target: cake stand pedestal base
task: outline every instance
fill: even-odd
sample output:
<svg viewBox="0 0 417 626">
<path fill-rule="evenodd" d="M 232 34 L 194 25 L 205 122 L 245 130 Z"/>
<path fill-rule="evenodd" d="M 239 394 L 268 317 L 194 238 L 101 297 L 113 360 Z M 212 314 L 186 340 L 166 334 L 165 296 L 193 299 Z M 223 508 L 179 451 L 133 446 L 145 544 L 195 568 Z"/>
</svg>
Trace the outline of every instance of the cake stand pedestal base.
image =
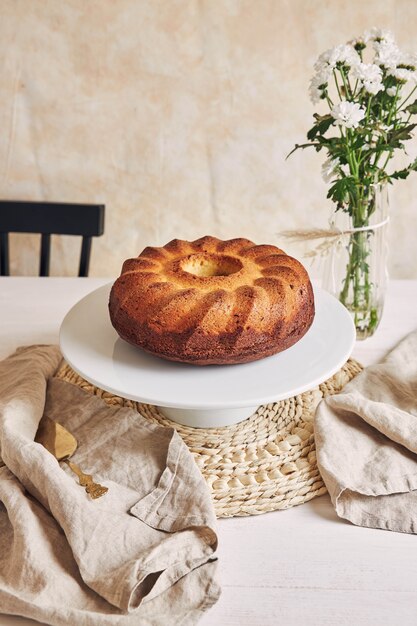
<svg viewBox="0 0 417 626">
<path fill-rule="evenodd" d="M 246 419 L 255 413 L 259 405 L 254 405 L 256 406 L 231 409 L 214 409 L 210 410 L 192 409 L 182 409 L 167 407 L 158 407 L 158 410 L 165 416 L 174 421 L 183 425 L 195 428 L 219 428 L 232 425 L 240 422 Z"/>
</svg>

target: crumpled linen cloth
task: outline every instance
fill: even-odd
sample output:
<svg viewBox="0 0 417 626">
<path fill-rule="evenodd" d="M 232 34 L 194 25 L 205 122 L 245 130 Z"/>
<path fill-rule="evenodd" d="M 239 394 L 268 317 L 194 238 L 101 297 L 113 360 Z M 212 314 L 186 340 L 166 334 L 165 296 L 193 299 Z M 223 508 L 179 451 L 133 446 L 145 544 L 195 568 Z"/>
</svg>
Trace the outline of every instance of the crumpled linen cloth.
<svg viewBox="0 0 417 626">
<path fill-rule="evenodd" d="M 0 467 L 0 613 L 17 614 L 56 626 L 193 625 L 219 597 L 214 552 L 216 548 L 215 517 L 208 489 L 189 451 L 175 430 L 152 425 L 131 409 L 107 406 L 103 401 L 64 381 L 52 377 L 62 358 L 56 346 L 33 346 L 21 349 L 0 363 L 0 437 L 1 455 L 6 466 Z M 71 459 L 110 491 L 96 501 L 90 498 L 66 464 L 59 462 L 40 444 L 33 441 L 43 413 L 65 426 L 76 438 L 79 447 Z"/>
<path fill-rule="evenodd" d="M 408 533 L 417 533 L 417 330 L 400 342 L 381 362 L 365 369 L 346 385 L 340 394 L 328 397 L 319 404 L 315 419 L 315 437 L 318 466 L 329 493 L 337 514 L 357 525 Z"/>
</svg>

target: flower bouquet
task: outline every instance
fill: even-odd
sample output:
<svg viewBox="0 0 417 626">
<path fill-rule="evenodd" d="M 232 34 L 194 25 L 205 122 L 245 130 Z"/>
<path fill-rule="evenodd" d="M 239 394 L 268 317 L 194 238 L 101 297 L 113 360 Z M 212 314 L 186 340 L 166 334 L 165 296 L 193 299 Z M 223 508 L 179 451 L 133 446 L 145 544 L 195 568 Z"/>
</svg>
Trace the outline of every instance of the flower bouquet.
<svg viewBox="0 0 417 626">
<path fill-rule="evenodd" d="M 297 144 L 290 154 L 301 148 L 314 147 L 317 152 L 325 150 L 327 157 L 322 169 L 323 177 L 330 185 L 327 196 L 335 203 L 335 209 L 331 224 L 333 234 L 346 235 L 336 239 L 343 242 L 345 257 L 340 266 L 340 280 L 338 281 L 334 257 L 331 270 L 333 290 L 345 306 L 352 312 L 359 338 L 371 336 L 380 321 L 383 303 L 383 275 L 378 271 L 384 248 L 381 238 L 387 222 L 386 189 L 396 179 L 405 179 L 412 170 L 417 170 L 417 159 L 401 169 L 390 170 L 390 162 L 396 151 L 405 151 L 405 142 L 410 139 L 414 128 L 413 116 L 417 113 L 417 101 L 411 99 L 417 88 L 417 55 L 406 54 L 400 50 L 390 32 L 372 28 L 361 37 L 322 53 L 314 66 L 315 72 L 310 85 L 310 95 L 314 104 L 325 102 L 328 108 L 327 114 L 314 113 L 315 124 L 307 133 L 307 143 Z"/>
</svg>

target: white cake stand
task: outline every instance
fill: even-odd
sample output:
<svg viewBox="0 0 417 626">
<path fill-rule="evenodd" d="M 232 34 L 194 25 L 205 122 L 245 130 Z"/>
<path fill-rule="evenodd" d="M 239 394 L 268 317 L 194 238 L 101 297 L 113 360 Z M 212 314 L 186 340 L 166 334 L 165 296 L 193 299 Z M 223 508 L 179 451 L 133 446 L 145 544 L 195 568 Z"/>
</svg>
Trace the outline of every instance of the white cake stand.
<svg viewBox="0 0 417 626">
<path fill-rule="evenodd" d="M 224 366 L 196 366 L 172 362 L 152 356 L 120 339 L 110 322 L 108 310 L 110 283 L 90 293 L 76 304 L 68 313 L 62 323 L 60 333 L 60 346 L 65 359 L 77 373 L 93 384 L 111 393 L 140 402 L 157 405 L 166 416 L 179 423 L 195 427 L 220 427 L 236 423 L 252 415 L 259 405 L 281 400 L 301 393 L 321 383 L 338 371 L 351 354 L 355 340 L 355 328 L 350 315 L 337 299 L 321 289 L 315 289 L 316 315 L 310 330 L 298 343 L 281 353 L 252 363 Z"/>
</svg>

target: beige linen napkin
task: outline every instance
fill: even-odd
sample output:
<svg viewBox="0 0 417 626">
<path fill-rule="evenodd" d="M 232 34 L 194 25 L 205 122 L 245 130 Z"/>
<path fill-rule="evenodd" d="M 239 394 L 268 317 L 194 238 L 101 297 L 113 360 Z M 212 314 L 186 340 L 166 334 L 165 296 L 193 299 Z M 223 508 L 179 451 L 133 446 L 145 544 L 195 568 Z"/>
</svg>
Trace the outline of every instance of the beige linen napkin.
<svg viewBox="0 0 417 626">
<path fill-rule="evenodd" d="M 103 401 L 64 381 L 51 378 L 62 359 L 58 348 L 53 346 L 35 346 L 21 349 L 0 364 L 0 447 L 5 466 L 0 468 L 0 612 L 25 616 L 54 625 L 82 626 L 194 624 L 206 609 L 218 599 L 219 589 L 215 579 L 215 552 L 217 540 L 214 530 L 215 517 L 208 489 L 189 451 L 175 430 L 151 424 L 131 409 L 107 406 Z M 77 438 L 78 448 L 72 459 L 84 470 L 110 490 L 99 500 L 91 500 L 70 470 L 33 439 L 43 413 L 59 422 Z"/>
<path fill-rule="evenodd" d="M 417 330 L 407 337 L 379 364 L 366 368 L 337 395 L 329 396 L 321 402 L 316 413 L 315 432 L 318 465 L 334 506 L 338 515 L 358 525 L 417 534 Z"/>
</svg>

